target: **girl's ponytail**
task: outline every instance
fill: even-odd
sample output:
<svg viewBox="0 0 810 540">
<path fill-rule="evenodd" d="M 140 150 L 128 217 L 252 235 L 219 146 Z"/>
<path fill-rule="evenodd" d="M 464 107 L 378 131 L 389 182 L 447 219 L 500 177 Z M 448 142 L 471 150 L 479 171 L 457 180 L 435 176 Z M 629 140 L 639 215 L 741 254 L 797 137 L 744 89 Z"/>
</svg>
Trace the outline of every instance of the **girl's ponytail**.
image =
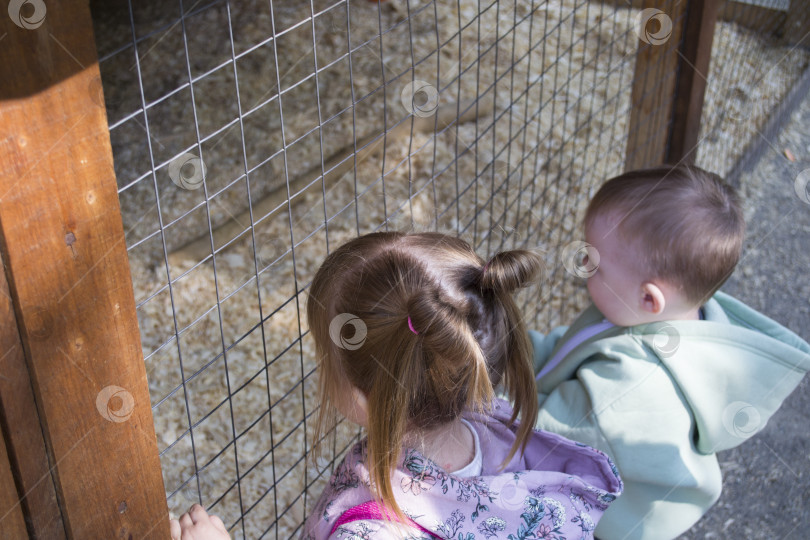
<svg viewBox="0 0 810 540">
<path fill-rule="evenodd" d="M 418 270 L 407 276 L 401 276 L 378 307 L 394 309 L 402 298 L 401 313 L 380 319 L 366 314 L 370 337 L 381 326 L 387 326 L 386 339 L 369 343 L 367 353 L 381 368 L 371 372 L 365 388 L 368 408 L 368 464 L 379 499 L 401 519 L 391 482 L 391 473 L 399 458 L 400 443 L 409 429 L 426 429 L 456 420 L 468 406 L 481 408 L 492 400 L 494 393 L 486 358 L 469 325 L 470 306 L 464 296 L 453 298 L 447 289 L 424 279 Z"/>
<path fill-rule="evenodd" d="M 503 349 L 508 352 L 503 362 L 503 385 L 514 403 L 513 413 L 509 423 L 514 422 L 520 413 L 521 419 L 515 444 L 500 466 L 505 467 L 512 458 L 518 449 L 524 449 L 535 423 L 538 412 L 538 403 L 531 364 L 532 350 L 522 315 L 512 296 L 515 291 L 530 284 L 535 281 L 542 267 L 542 258 L 537 253 L 526 250 L 511 250 L 495 254 L 482 268 L 478 283 L 484 295 L 490 292 L 494 297 L 493 307 L 495 311 L 502 311 L 502 315 L 494 318 L 504 321 L 507 327 L 502 329 Z"/>
<path fill-rule="evenodd" d="M 369 384 L 363 389 L 366 393 L 368 410 L 368 458 L 367 465 L 372 481 L 371 488 L 383 506 L 391 509 L 400 521 L 404 521 L 405 517 L 395 500 L 394 489 L 391 481 L 392 473 L 400 456 L 400 446 L 409 426 L 410 407 L 414 397 L 414 389 L 420 386 L 424 368 L 416 351 L 418 347 L 412 338 L 417 337 L 409 332 L 400 332 L 396 343 L 390 343 L 390 351 L 381 351 L 370 354 L 373 361 L 379 362 L 380 369 L 369 372 Z"/>
<path fill-rule="evenodd" d="M 435 403 L 422 403 L 420 409 L 411 411 L 413 423 L 420 428 L 439 423 L 452 421 L 459 416 L 465 407 L 481 408 L 492 400 L 494 393 L 485 356 L 469 324 L 470 306 L 464 297 L 452 298 L 438 287 L 433 287 L 425 291 L 420 291 L 412 295 L 407 304 L 407 309 L 413 329 L 418 332 L 418 352 L 425 362 L 425 382 L 432 396 L 437 398 Z"/>
</svg>

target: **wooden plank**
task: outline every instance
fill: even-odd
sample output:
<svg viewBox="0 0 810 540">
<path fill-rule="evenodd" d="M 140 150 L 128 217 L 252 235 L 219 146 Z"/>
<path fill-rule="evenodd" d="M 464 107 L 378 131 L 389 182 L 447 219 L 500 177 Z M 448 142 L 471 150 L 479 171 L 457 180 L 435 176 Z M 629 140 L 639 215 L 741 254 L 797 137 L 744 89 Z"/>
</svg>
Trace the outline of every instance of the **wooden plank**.
<svg viewBox="0 0 810 540">
<path fill-rule="evenodd" d="M 788 18 L 788 12 L 772 8 L 730 1 L 725 1 L 721 7 L 718 18 L 723 21 L 732 22 L 738 25 L 752 30 L 763 36 L 777 36 L 784 32 L 784 26 Z"/>
<path fill-rule="evenodd" d="M 781 29 L 780 44 L 793 47 L 801 47 L 805 49 L 810 49 L 810 5 L 806 0 L 801 2 L 795 2 L 787 16 Z"/>
<path fill-rule="evenodd" d="M 625 170 L 637 169 L 660 164 L 666 160 L 668 138 L 674 106 L 678 64 L 680 59 L 678 51 L 683 33 L 683 27 L 686 16 L 687 2 L 676 0 L 644 0 L 643 7 L 655 16 L 644 25 L 642 20 L 638 21 L 636 30 L 639 36 L 631 100 L 631 114 L 626 152 Z M 666 35 L 667 24 L 672 32 Z"/>
<path fill-rule="evenodd" d="M 0 529 L 4 538 L 26 538 L 28 534 L 26 527 L 19 496 L 15 484 L 4 439 L 0 436 Z"/>
<path fill-rule="evenodd" d="M 25 515 L 32 537 L 62 539 L 66 537 L 59 507 L 33 391 L 5 273 L 0 270 L 0 362 L 0 418 L 12 472 L 17 481 L 19 493 L 23 495 L 18 508 Z M 5 529 L 6 521 L 0 518 L 0 529 Z M 0 509 L 0 515 L 6 514 Z"/>
<path fill-rule="evenodd" d="M 0 50 L 0 124 L 0 247 L 50 463 L 67 538 L 169 538 L 168 513 L 150 405 L 104 108 L 97 105 L 91 90 L 99 74 L 88 3 L 81 0 L 48 1 L 45 18 L 26 28 L 10 17 L 0 17 L 0 36 L 4 36 Z M 30 2 L 24 17 L 35 20 L 37 2 Z"/>
<path fill-rule="evenodd" d="M 676 91 L 675 106 L 666 161 L 670 163 L 686 162 L 694 163 L 696 157 L 701 118 L 708 75 L 716 20 L 722 0 L 690 0 L 689 4 L 682 49 L 680 53 L 679 73 Z"/>
<path fill-rule="evenodd" d="M 746 28 L 753 30 L 762 35 L 771 36 L 781 36 L 785 31 L 786 24 L 790 24 L 795 17 L 793 12 L 802 10 L 803 6 L 794 9 L 790 14 L 790 19 L 788 19 L 788 11 L 775 4 L 773 6 L 752 4 L 728 0 L 723 0 L 719 15 L 720 20 L 734 23 Z M 603 0 L 604 3 L 618 7 L 631 7 L 641 9 L 645 0 Z M 793 25 L 798 32 L 802 28 L 800 24 Z"/>
</svg>

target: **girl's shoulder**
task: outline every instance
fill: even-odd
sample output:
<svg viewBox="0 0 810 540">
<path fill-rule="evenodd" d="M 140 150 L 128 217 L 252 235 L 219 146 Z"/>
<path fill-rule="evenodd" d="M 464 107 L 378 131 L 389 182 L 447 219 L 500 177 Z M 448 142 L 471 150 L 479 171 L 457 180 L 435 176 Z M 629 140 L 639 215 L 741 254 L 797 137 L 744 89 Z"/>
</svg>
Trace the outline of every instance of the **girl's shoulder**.
<svg viewBox="0 0 810 540">
<path fill-rule="evenodd" d="M 591 488 L 603 493 L 618 495 L 624 488 L 615 465 L 609 456 L 599 450 L 557 434 L 539 429 L 534 429 L 522 453 L 517 451 L 503 471 L 500 466 L 510 451 L 516 439 L 516 424 L 510 422 L 513 409 L 507 400 L 496 399 L 487 414 L 469 413 L 464 416 L 472 423 L 478 434 L 482 452 L 484 457 L 482 475 L 493 475 L 503 472 L 507 473 L 517 471 L 535 471 L 547 476 L 552 483 L 559 474 L 579 478 Z"/>
</svg>

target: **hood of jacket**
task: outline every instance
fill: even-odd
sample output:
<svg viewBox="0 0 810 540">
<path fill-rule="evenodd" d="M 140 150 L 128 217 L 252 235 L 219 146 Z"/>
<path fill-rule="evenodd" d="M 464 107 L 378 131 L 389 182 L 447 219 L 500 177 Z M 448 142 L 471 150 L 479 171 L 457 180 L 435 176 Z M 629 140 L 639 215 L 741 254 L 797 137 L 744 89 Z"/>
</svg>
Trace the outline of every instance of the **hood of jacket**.
<svg viewBox="0 0 810 540">
<path fill-rule="evenodd" d="M 580 345 L 570 354 L 571 358 L 540 381 L 538 388 L 545 392 L 572 376 L 582 361 L 590 357 L 614 358 L 623 366 L 630 366 L 634 359 L 645 362 L 654 359 L 666 369 L 676 384 L 690 410 L 695 425 L 694 442 L 698 452 L 709 454 L 735 447 L 759 431 L 810 369 L 810 345 L 785 327 L 725 293 L 717 292 L 703 307 L 705 320 L 656 322 L 632 327 L 614 327 L 599 334 Z M 603 320 L 603 315 L 591 305 L 568 331 L 567 335 Z"/>
<path fill-rule="evenodd" d="M 653 349 L 679 386 L 692 411 L 696 426 L 696 446 L 700 452 L 711 453 L 734 447 L 760 430 L 810 369 L 810 345 L 794 333 L 731 296 L 718 292 L 704 307 L 705 321 L 678 321 L 648 325 L 636 329 L 644 343 Z"/>
<path fill-rule="evenodd" d="M 606 507 L 622 492 L 622 483 L 613 462 L 602 452 L 548 432 L 535 430 L 523 452 L 518 452 L 502 471 L 500 465 L 515 439 L 514 427 L 508 424 L 512 409 L 506 401 L 496 400 L 489 414 L 466 413 L 465 417 L 478 432 L 483 460 L 481 476 L 463 478 L 450 474 L 414 449 L 404 449 L 398 466 L 392 478 L 397 503 L 406 515 L 441 538 L 532 538 L 547 534 L 589 538 Z M 328 537 L 334 523 L 346 510 L 373 499 L 368 470 L 365 464 L 367 440 L 363 440 L 353 447 L 331 477 L 328 485 L 306 522 L 302 538 L 323 539 Z M 345 532 L 362 532 L 374 539 L 374 527 L 385 524 L 378 522 L 364 522 L 361 529 L 350 529 Z"/>
</svg>

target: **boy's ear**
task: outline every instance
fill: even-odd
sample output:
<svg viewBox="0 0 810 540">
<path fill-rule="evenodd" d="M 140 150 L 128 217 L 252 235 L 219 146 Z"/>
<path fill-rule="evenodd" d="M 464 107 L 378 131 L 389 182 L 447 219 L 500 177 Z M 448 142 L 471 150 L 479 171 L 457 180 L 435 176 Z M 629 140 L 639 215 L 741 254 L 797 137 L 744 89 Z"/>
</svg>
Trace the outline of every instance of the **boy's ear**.
<svg viewBox="0 0 810 540">
<path fill-rule="evenodd" d="M 642 297 L 641 302 L 641 306 L 644 311 L 653 315 L 657 315 L 663 312 L 666 303 L 664 294 L 661 288 L 654 283 L 649 281 L 643 283 L 641 290 Z"/>
</svg>

